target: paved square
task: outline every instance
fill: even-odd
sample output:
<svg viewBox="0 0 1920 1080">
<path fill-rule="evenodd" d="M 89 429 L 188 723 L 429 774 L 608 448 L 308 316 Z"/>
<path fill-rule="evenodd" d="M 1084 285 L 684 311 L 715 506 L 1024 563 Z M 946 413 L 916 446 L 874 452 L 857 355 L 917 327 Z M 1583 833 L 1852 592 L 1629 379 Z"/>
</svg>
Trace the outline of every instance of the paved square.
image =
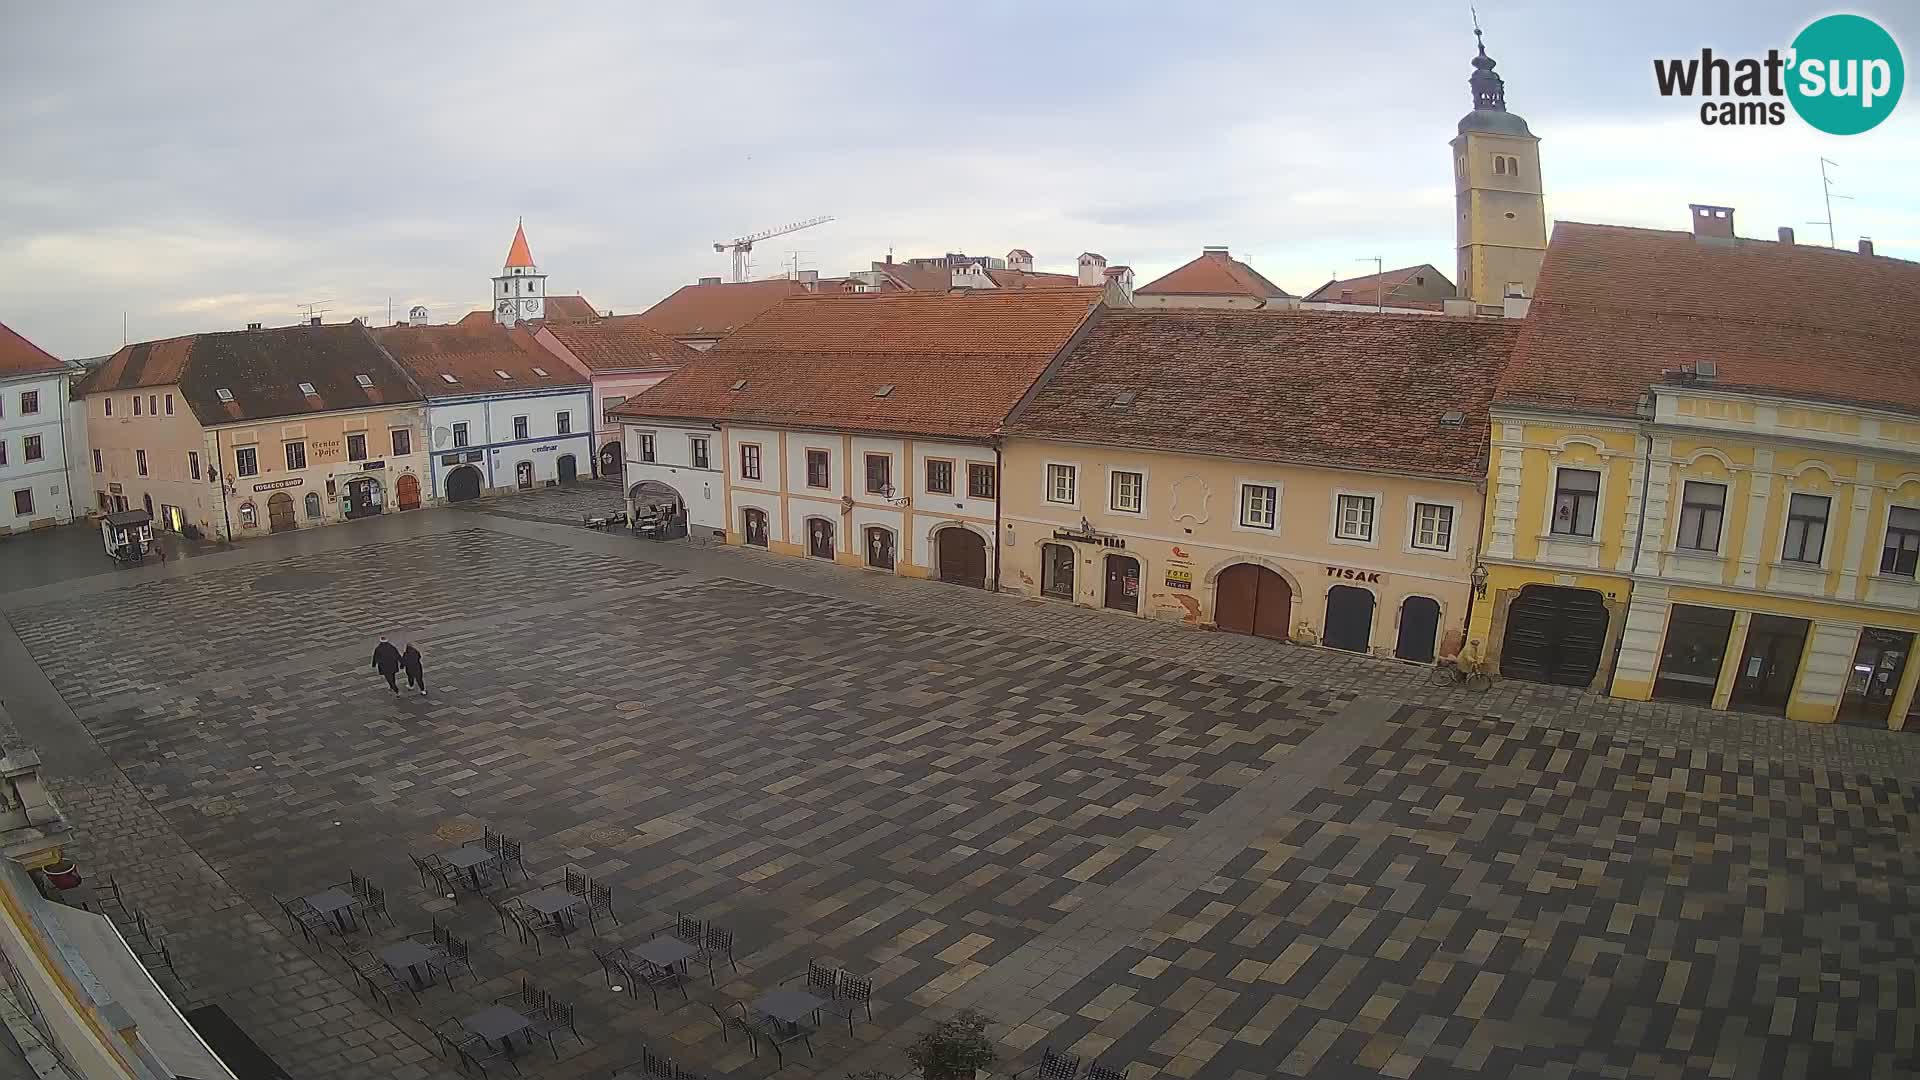
<svg viewBox="0 0 1920 1080">
<path fill-rule="evenodd" d="M 988 599 L 933 584 L 887 582 L 866 604 L 812 589 L 778 561 L 670 550 L 569 529 L 539 540 L 488 513 L 451 512 L 414 535 L 277 558 L 268 550 L 188 575 L 134 580 L 9 610 L 14 628 L 129 781 L 218 877 L 152 873 L 142 889 L 237 896 L 259 913 L 362 872 L 387 888 L 394 919 L 348 947 L 381 947 L 436 920 L 473 940 L 480 981 L 394 999 L 395 1016 L 464 1017 L 530 979 L 579 1004 L 582 1042 L 537 1049 L 529 1075 L 590 1076 L 640 1058 L 642 1043 L 710 1074 L 768 1076 L 774 1062 L 722 1037 L 708 1005 L 757 999 L 817 959 L 874 976 L 874 1022 L 825 1027 L 785 1074 L 839 1076 L 859 1066 L 905 1071 L 899 1047 L 933 1017 L 966 1003 L 994 1012 L 1010 1067 L 1052 1045 L 1154 1076 L 1633 1077 L 1912 1076 L 1919 1019 L 1920 783 L 1379 700 L 1378 690 L 1238 675 L 1180 657 L 1181 631 L 1164 647 L 1103 648 L 1102 615 L 1081 612 L 1069 632 L 1036 636 L 970 616 Z M 482 899 L 425 891 L 408 860 L 476 836 L 484 823 L 523 841 L 531 878 L 508 891 L 529 894 L 572 865 L 613 886 L 618 925 L 522 947 Z M 679 911 L 733 930 L 738 967 L 697 968 L 690 1000 L 613 995 L 589 946 L 643 940 Z M 429 1070 L 416 1024 L 368 1040 L 349 1000 L 328 999 L 339 1045 L 281 1060 L 296 1076 L 387 1075 L 392 1060 Z M 424 643 L 431 696 L 394 698 L 366 665 L 373 634 L 397 627 Z M 243 984 L 224 1003 L 272 1051 L 287 1018 L 250 1015 Z M 352 990 L 343 964 L 324 954 L 302 977 Z M 908 588 L 915 606 L 880 601 Z"/>
</svg>

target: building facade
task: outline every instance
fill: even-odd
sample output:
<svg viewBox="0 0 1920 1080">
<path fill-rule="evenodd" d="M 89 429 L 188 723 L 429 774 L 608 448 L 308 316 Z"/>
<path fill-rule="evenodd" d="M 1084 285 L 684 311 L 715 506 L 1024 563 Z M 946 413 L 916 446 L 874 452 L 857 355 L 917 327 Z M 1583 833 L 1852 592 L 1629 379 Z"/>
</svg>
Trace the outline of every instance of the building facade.
<svg viewBox="0 0 1920 1080">
<path fill-rule="evenodd" d="M 0 535 L 68 523 L 86 508 L 75 501 L 69 470 L 68 403 L 71 368 L 0 323 Z"/>
<path fill-rule="evenodd" d="M 358 322 L 194 335 L 126 346 L 87 376 L 77 389 L 85 405 L 91 454 L 93 501 L 102 509 L 147 509 L 159 527 L 225 540 L 337 522 L 423 506 L 427 497 L 426 409 L 416 385 Z"/>
<path fill-rule="evenodd" d="M 694 349 L 652 329 L 638 315 L 631 315 L 543 326 L 536 336 L 537 343 L 590 380 L 591 398 L 590 414 L 594 430 L 594 476 L 621 477 L 625 463 L 620 426 L 608 411 L 655 384 L 699 355 Z"/>
<path fill-rule="evenodd" d="M 1002 587 L 1028 596 L 1273 638 L 1425 662 L 1458 652 L 1470 606 L 1481 502 L 1477 492 L 1488 399 L 1518 328 L 1506 321 L 1307 312 L 1109 312 L 1009 420 L 1004 455 Z"/>
<path fill-rule="evenodd" d="M 1920 348 L 1908 313 L 1920 305 L 1920 266 L 1889 259 L 1735 237 L 1727 208 L 1701 206 L 1693 234 L 1560 223 L 1524 343 L 1494 406 L 1485 557 L 1489 597 L 1472 630 L 1506 676 L 1589 686 L 1626 698 L 1680 701 L 1806 720 L 1898 728 L 1912 724 L 1920 665 L 1910 660 L 1920 617 Z"/>
</svg>

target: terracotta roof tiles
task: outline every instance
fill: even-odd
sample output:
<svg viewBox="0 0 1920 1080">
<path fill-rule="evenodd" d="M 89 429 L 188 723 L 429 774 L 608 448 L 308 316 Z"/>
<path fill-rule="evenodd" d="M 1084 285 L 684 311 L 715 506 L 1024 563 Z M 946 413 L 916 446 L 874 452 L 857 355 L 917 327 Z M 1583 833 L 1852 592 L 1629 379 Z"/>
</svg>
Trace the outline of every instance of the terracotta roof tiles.
<svg viewBox="0 0 1920 1080">
<path fill-rule="evenodd" d="M 67 370 L 67 365 L 43 350 L 4 324 L 0 322 L 0 377 L 31 374 L 49 373 Z"/>
<path fill-rule="evenodd" d="M 1285 298 L 1290 295 L 1242 261 L 1234 259 L 1226 250 L 1207 250 L 1195 259 L 1136 290 L 1138 294 L 1157 295 L 1233 295 L 1254 297 L 1258 299 Z"/>
<path fill-rule="evenodd" d="M 591 371 L 600 372 L 678 368 L 698 357 L 700 353 L 675 339 L 650 328 L 639 314 L 586 321 L 554 324 L 545 330 L 572 356 Z"/>
<path fill-rule="evenodd" d="M 734 331 L 774 305 L 805 290 L 799 282 L 786 279 L 772 279 L 763 281 L 686 285 L 640 314 L 647 326 L 663 334 L 680 339 L 719 339 Z"/>
<path fill-rule="evenodd" d="M 1436 279 L 1436 284 L 1443 281 L 1449 291 L 1453 288 L 1451 281 L 1430 264 L 1421 264 L 1354 278 L 1330 280 L 1303 298 L 1310 302 L 1342 302 L 1342 293 L 1351 293 L 1351 303 L 1384 303 L 1388 306 L 1421 306 L 1407 303 L 1409 298 L 1396 298 L 1396 291 L 1420 278 L 1431 276 Z M 1422 281 L 1417 287 L 1426 288 Z"/>
<path fill-rule="evenodd" d="M 1507 320 L 1303 311 L 1154 310 L 1107 312 L 1006 427 L 1008 435 L 1461 479 L 1482 476 L 1488 432 L 1488 402 L 1520 327 Z M 1450 410 L 1463 414 L 1458 426 L 1443 421 Z"/>
<path fill-rule="evenodd" d="M 535 342 L 531 332 L 519 327 L 443 325 L 439 326 L 392 326 L 373 331 L 375 339 L 411 376 L 428 399 L 585 385 L 587 380 Z M 456 382 L 449 384 L 443 376 L 452 376 Z"/>
</svg>

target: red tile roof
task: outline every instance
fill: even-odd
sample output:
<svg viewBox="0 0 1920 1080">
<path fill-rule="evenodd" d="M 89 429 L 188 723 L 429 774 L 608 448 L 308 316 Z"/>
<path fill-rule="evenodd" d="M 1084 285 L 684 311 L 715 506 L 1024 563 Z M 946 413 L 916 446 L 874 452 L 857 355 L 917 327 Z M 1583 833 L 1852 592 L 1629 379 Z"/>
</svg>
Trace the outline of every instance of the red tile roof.
<svg viewBox="0 0 1920 1080">
<path fill-rule="evenodd" d="M 1027 404 L 1015 412 L 1005 430 L 1015 436 L 1461 479 L 1483 476 L 1490 397 L 1520 327 L 1506 320 L 1305 311 L 1150 310 L 1108 311 Z M 1444 414 L 1457 410 L 1464 415 L 1458 427 L 1443 423 Z"/>
<path fill-rule="evenodd" d="M 1234 259 L 1225 250 L 1209 250 L 1182 266 L 1136 290 L 1137 294 L 1160 295 L 1220 295 L 1247 296 L 1259 299 L 1286 298 L 1288 294 L 1245 263 Z"/>
<path fill-rule="evenodd" d="M 1637 400 L 1669 370 L 1708 361 L 1718 366 L 1713 387 L 1920 414 L 1920 263 L 1760 240 L 1700 241 L 1688 233 L 1557 222 L 1520 341 L 1497 398 L 1499 403 L 1622 417 L 1635 416 Z"/>
<path fill-rule="evenodd" d="M 693 362 L 614 410 L 624 417 L 742 422 L 791 427 L 974 439 L 989 438 L 1036 379 L 1098 309 L 1103 292 L 1098 289 L 1035 289 L 1027 290 L 799 296 L 776 306 Z"/>
<path fill-rule="evenodd" d="M 48 373 L 66 370 L 67 365 L 0 322 L 0 377 L 31 374 Z"/>
<path fill-rule="evenodd" d="M 535 342 L 531 331 L 519 327 L 443 325 L 439 326 L 390 326 L 373 331 L 375 339 L 411 376 L 428 399 L 587 385 L 588 380 Z M 452 376 L 457 382 L 449 384 L 442 376 Z"/>
<path fill-rule="evenodd" d="M 365 326 L 354 323 L 201 334 L 125 346 L 87 376 L 80 390 L 84 394 L 177 384 L 189 408 L 203 426 L 421 401 L 423 397 L 405 371 L 382 349 Z M 303 381 L 317 391 L 310 396 L 299 389 Z M 233 400 L 223 402 L 218 391 L 228 390 Z M 360 386 L 359 375 L 367 375 L 370 386 Z"/>
<path fill-rule="evenodd" d="M 990 269 L 987 274 L 999 288 L 1041 288 L 1078 287 L 1078 275 L 1043 272 L 1030 272 L 1001 269 Z"/>
<path fill-rule="evenodd" d="M 647 326 L 642 315 L 629 315 L 586 321 L 554 324 L 544 328 L 568 353 L 591 371 L 602 372 L 679 368 L 701 355 L 698 351 Z"/>
<path fill-rule="evenodd" d="M 1342 294 L 1351 292 L 1351 303 L 1384 303 L 1388 306 L 1422 306 L 1409 303 L 1414 297 L 1397 297 L 1395 292 L 1403 286 L 1422 289 L 1432 287 L 1425 283 L 1415 284 L 1415 278 L 1435 278 L 1434 285 L 1444 282 L 1447 292 L 1453 292 L 1453 283 L 1430 264 L 1421 264 L 1360 277 L 1330 280 L 1303 298 L 1310 302 L 1342 302 Z"/>
<path fill-rule="evenodd" d="M 541 320 L 521 320 L 521 322 L 554 323 L 598 318 L 601 314 L 579 295 L 546 296 L 543 308 L 544 314 Z M 492 308 L 475 310 L 462 317 L 455 325 L 471 326 L 496 324 Z"/>
<path fill-rule="evenodd" d="M 523 223 L 518 223 L 504 266 L 508 268 L 531 268 L 535 266 L 524 232 Z"/>
<path fill-rule="evenodd" d="M 745 325 L 758 315 L 789 297 L 803 293 L 806 289 L 798 282 L 786 278 L 740 283 L 697 284 L 684 286 L 639 315 L 645 324 L 656 331 L 678 339 L 719 339 Z"/>
</svg>

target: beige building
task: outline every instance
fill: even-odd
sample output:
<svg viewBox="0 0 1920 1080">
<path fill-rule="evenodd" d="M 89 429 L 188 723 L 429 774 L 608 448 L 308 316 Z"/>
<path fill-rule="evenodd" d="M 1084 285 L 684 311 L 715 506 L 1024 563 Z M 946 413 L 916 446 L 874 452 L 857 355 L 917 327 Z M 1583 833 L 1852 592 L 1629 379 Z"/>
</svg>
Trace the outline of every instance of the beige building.
<svg viewBox="0 0 1920 1080">
<path fill-rule="evenodd" d="M 81 382 L 92 454 L 93 503 L 103 509 L 146 508 L 163 528 L 228 540 L 420 507 L 427 493 L 428 444 L 423 394 L 359 322 L 194 335 L 126 346 Z"/>
<path fill-rule="evenodd" d="M 1424 662 L 1458 651 L 1472 596 L 1489 397 L 1519 327 L 1504 320 L 1319 312 L 1108 312 L 1008 421 L 1004 451 L 1002 588 L 1065 603 Z"/>
</svg>

